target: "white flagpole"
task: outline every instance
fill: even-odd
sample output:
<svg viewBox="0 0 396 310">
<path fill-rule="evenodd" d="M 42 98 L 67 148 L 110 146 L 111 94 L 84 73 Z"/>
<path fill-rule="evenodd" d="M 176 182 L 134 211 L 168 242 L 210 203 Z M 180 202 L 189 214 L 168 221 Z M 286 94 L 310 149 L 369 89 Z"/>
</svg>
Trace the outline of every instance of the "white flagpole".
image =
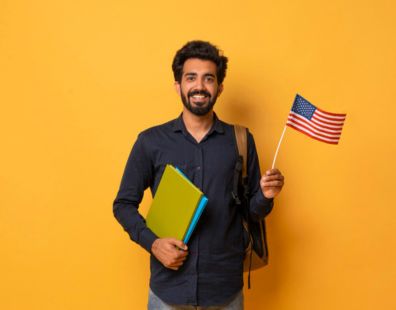
<svg viewBox="0 0 396 310">
<path fill-rule="evenodd" d="M 283 130 L 282 134 L 277 147 L 275 155 L 273 161 L 272 165 L 272 169 L 274 169 L 275 164 L 279 149 L 285 133 L 287 125 L 286 127 L 286 124 Z"/>
</svg>

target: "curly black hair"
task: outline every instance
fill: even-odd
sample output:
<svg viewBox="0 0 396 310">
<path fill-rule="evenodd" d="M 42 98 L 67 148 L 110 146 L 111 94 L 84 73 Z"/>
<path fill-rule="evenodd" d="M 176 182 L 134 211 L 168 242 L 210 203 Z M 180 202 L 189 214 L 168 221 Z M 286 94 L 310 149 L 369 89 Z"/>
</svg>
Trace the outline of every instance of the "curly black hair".
<svg viewBox="0 0 396 310">
<path fill-rule="evenodd" d="M 196 58 L 204 60 L 209 60 L 214 62 L 217 66 L 217 80 L 219 85 L 222 83 L 226 75 L 227 66 L 228 58 L 222 55 L 222 51 L 215 46 L 209 42 L 199 40 L 195 40 L 186 43 L 182 48 L 177 51 L 173 60 L 172 67 L 173 72 L 175 81 L 180 83 L 182 78 L 183 68 L 185 61 L 191 58 Z"/>
</svg>

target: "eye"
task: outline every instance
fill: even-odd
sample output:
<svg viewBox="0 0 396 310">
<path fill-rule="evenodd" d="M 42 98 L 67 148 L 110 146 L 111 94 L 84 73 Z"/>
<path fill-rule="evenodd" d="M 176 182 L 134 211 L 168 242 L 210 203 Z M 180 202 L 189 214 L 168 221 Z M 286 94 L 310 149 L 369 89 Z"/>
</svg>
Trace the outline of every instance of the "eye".
<svg viewBox="0 0 396 310">
<path fill-rule="evenodd" d="M 212 83 L 215 81 L 215 78 L 211 76 L 207 76 L 206 79 L 207 82 Z"/>
<path fill-rule="evenodd" d="M 186 80 L 189 81 L 194 81 L 195 80 L 195 76 L 191 75 L 187 75 L 189 76 L 186 76 Z"/>
</svg>

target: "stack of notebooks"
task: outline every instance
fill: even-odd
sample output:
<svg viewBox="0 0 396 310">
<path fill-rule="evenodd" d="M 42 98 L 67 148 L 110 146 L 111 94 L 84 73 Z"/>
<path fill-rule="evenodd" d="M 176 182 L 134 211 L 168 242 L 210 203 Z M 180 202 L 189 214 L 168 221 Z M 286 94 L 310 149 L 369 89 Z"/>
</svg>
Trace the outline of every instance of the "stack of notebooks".
<svg viewBox="0 0 396 310">
<path fill-rule="evenodd" d="M 182 241 L 187 244 L 196 225 L 207 203 L 208 199 L 180 170 L 170 165 L 167 165 L 164 172 L 150 208 L 146 218 L 146 225 L 159 237 L 172 237 Z"/>
</svg>

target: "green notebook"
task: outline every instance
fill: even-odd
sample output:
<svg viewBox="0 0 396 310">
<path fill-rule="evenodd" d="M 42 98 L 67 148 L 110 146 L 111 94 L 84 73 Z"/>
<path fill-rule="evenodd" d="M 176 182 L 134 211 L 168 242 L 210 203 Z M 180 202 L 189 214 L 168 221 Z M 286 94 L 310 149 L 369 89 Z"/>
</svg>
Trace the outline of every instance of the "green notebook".
<svg viewBox="0 0 396 310">
<path fill-rule="evenodd" d="M 167 165 L 163 174 L 150 208 L 146 218 L 146 225 L 159 237 L 172 237 L 187 242 L 189 237 L 185 240 L 186 235 L 193 221 L 194 215 L 196 216 L 197 208 L 201 214 L 202 210 L 205 206 L 207 199 L 199 189 L 180 172 L 171 165 Z"/>
</svg>

